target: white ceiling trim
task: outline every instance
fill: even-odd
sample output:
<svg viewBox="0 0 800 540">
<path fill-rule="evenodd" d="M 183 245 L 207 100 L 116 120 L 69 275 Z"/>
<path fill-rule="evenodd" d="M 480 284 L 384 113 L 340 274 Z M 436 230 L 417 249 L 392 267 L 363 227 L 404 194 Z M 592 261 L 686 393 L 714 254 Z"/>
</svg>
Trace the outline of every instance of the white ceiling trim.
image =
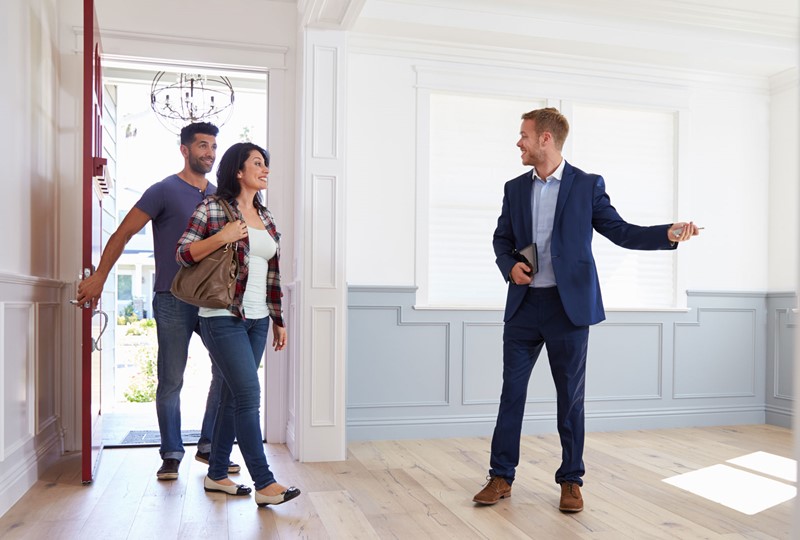
<svg viewBox="0 0 800 540">
<path fill-rule="evenodd" d="M 560 0 L 556 3 L 549 0 L 368 0 L 367 5 L 371 12 L 375 5 L 394 3 L 413 9 L 424 7 L 448 8 L 454 12 L 470 12 L 488 15 L 507 15 L 545 19 L 561 19 L 590 18 L 637 21 L 672 25 L 678 27 L 701 27 L 789 38 L 797 40 L 799 33 L 798 3 L 794 0 L 764 0 L 754 3 L 750 0 L 687 1 L 679 0 Z"/>
<path fill-rule="evenodd" d="M 565 73 L 583 76 L 618 79 L 646 84 L 671 85 L 681 88 L 688 84 L 714 89 L 768 94 L 770 90 L 769 81 L 763 77 L 681 68 L 676 68 L 608 59 L 591 59 L 591 68 L 587 69 L 587 57 L 545 52 L 518 51 L 501 47 L 487 47 L 480 45 L 460 45 L 432 40 L 397 38 L 354 33 L 348 40 L 349 52 L 359 54 L 376 54 L 392 57 L 411 57 L 425 61 L 449 61 L 464 65 L 480 65 L 500 69 L 513 69 L 526 71 L 533 69 L 549 72 Z M 779 80 L 784 81 L 789 74 Z"/>
<path fill-rule="evenodd" d="M 352 26 L 360 14 L 366 0 L 309 0 L 297 5 L 301 13 L 302 26 L 307 27 L 324 28 L 342 30 L 349 30 Z"/>
<path fill-rule="evenodd" d="M 409 0 L 367 0 L 352 31 L 386 38 L 428 40 L 480 47 L 501 47 L 511 50 L 560 54 L 590 58 L 603 58 L 681 68 L 760 76 L 770 76 L 797 65 L 797 27 L 783 33 L 763 31 L 766 24 L 775 22 L 782 9 L 755 15 L 749 10 L 704 4 L 698 7 L 676 0 L 562 0 L 555 2 L 539 0 Z M 664 12 L 655 8 L 671 9 L 670 13 L 686 16 L 694 9 L 703 14 L 703 25 L 670 22 Z M 741 21 L 754 20 L 747 31 L 733 30 L 721 13 L 736 13 Z M 783 5 L 786 0 L 760 0 L 768 5 L 770 1 Z M 741 0 L 729 0 L 734 7 Z M 642 3 L 647 9 L 635 8 Z"/>
<path fill-rule="evenodd" d="M 242 72 L 251 71 L 262 71 L 265 65 L 272 70 L 286 70 L 288 47 L 220 40 L 210 41 L 206 38 L 191 38 L 159 34 L 103 29 L 102 34 L 103 57 L 106 61 L 160 65 L 167 69 L 171 66 L 221 68 Z M 83 51 L 83 27 L 72 27 L 75 41 L 74 50 L 79 53 Z M 231 52 L 236 52 L 237 64 L 230 64 Z"/>
</svg>

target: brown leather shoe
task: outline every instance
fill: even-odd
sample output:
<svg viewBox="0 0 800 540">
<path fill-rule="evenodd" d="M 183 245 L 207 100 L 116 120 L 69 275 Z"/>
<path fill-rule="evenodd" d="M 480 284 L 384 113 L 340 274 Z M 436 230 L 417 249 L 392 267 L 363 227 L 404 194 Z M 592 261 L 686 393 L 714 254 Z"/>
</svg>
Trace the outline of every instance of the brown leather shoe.
<svg viewBox="0 0 800 540">
<path fill-rule="evenodd" d="M 474 496 L 473 501 L 480 504 L 487 505 L 492 505 L 496 503 L 501 499 L 506 498 L 511 496 L 511 486 L 504 478 L 496 476 L 491 476 L 487 478 L 488 481 L 480 492 Z"/>
<path fill-rule="evenodd" d="M 573 513 L 583 511 L 583 501 L 579 484 L 569 482 L 565 482 L 561 484 L 561 495 L 559 507 L 559 511 Z"/>
</svg>

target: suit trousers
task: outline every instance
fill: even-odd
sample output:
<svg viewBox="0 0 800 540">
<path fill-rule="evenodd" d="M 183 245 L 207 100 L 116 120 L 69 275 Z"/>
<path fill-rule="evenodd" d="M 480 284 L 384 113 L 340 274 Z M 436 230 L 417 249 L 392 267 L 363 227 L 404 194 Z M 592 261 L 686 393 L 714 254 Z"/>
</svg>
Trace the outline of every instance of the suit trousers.
<svg viewBox="0 0 800 540">
<path fill-rule="evenodd" d="M 512 484 L 520 457 L 520 439 L 529 378 L 543 345 L 546 347 L 557 396 L 557 426 L 562 448 L 562 462 L 555 475 L 556 483 L 573 482 L 583 486 L 582 477 L 585 471 L 582 457 L 585 437 L 584 422 L 585 374 L 589 327 L 573 325 L 564 310 L 557 287 L 545 288 L 529 288 L 522 304 L 515 314 L 505 323 L 503 338 L 503 383 L 498 415 L 491 446 L 490 475 L 502 477 Z"/>
</svg>

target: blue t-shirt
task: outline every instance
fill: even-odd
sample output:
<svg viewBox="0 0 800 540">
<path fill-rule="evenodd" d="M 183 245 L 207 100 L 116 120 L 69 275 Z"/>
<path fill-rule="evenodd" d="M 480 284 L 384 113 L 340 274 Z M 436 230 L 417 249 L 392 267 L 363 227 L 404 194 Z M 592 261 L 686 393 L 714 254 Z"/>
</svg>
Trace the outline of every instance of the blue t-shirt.
<svg viewBox="0 0 800 540">
<path fill-rule="evenodd" d="M 216 192 L 216 186 L 209 182 L 204 191 L 189 184 L 175 174 L 170 176 L 148 188 L 134 206 L 147 214 L 152 219 L 156 276 L 154 286 L 154 292 L 168 292 L 179 267 L 175 257 L 178 241 L 185 230 L 196 207 L 205 197 Z"/>
</svg>

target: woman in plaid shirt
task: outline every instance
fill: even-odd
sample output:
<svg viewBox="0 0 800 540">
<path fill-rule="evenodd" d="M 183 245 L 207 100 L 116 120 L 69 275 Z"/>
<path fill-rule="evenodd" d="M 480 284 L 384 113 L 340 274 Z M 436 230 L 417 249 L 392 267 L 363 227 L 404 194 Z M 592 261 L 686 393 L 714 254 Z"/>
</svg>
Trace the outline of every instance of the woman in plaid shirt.
<svg viewBox="0 0 800 540">
<path fill-rule="evenodd" d="M 213 362 L 223 374 L 225 385 L 214 431 L 208 473 L 204 481 L 205 491 L 219 491 L 234 495 L 249 495 L 251 488 L 233 483 L 227 476 L 233 442 L 236 437 L 245 462 L 256 488 L 255 500 L 258 505 L 280 504 L 298 496 L 300 490 L 278 484 L 269 468 L 263 446 L 259 415 L 260 391 L 257 369 L 265 350 L 270 319 L 272 319 L 272 346 L 276 352 L 285 348 L 286 332 L 282 313 L 279 265 L 279 238 L 272 215 L 261 202 L 260 191 L 266 189 L 269 170 L 269 153 L 253 143 L 237 143 L 226 151 L 220 162 L 217 174 L 218 184 L 216 195 L 208 197 L 199 204 L 178 244 L 176 259 L 182 266 L 192 266 L 223 245 L 235 243 L 240 266 L 233 303 L 226 309 L 199 308 L 200 330 Z M 238 221 L 228 223 L 219 198 L 226 199 Z"/>
</svg>

